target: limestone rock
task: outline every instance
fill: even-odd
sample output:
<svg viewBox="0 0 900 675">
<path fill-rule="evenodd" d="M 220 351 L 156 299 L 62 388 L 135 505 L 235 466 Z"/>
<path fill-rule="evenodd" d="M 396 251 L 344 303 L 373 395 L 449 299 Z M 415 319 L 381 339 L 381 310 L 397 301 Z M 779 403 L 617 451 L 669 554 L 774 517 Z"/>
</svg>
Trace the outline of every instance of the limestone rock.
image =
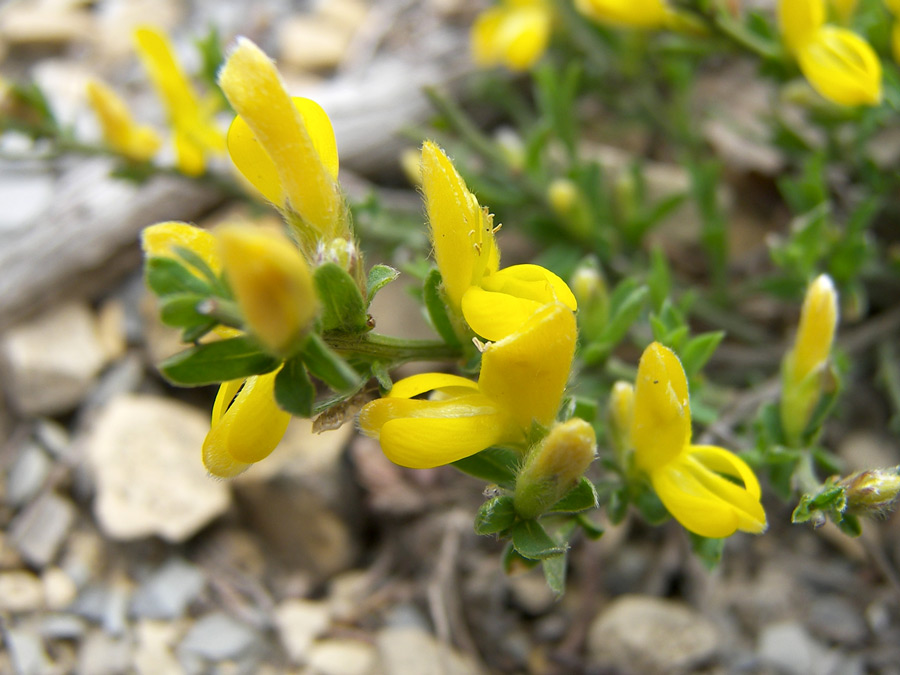
<svg viewBox="0 0 900 675">
<path fill-rule="evenodd" d="M 409 673 L 420 675 L 471 675 L 481 672 L 477 665 L 445 645 L 438 642 L 431 634 L 417 627 L 398 626 L 383 629 L 377 634 L 376 643 L 384 675 L 405 675 Z"/>
<path fill-rule="evenodd" d="M 602 610 L 589 629 L 588 641 L 589 663 L 595 667 L 608 669 L 630 675 L 658 675 L 691 672 L 712 659 L 717 649 L 718 639 L 716 628 L 711 622 L 683 604 L 651 597 L 625 595 L 615 600 Z"/>
<path fill-rule="evenodd" d="M 7 394 L 13 406 L 24 415 L 54 414 L 67 411 L 75 407 L 89 390 L 95 378 L 105 364 L 105 352 L 98 336 L 92 312 L 85 303 L 73 302 L 50 310 L 33 320 L 20 325 L 8 331 L 0 343 L 0 355 L 7 373 Z"/>
<path fill-rule="evenodd" d="M 115 399 L 99 413 L 85 442 L 88 459 L 96 484 L 94 512 L 104 532 L 111 538 L 126 540 L 156 535 L 173 542 L 184 541 L 228 508 L 230 497 L 228 485 L 210 479 L 202 465 L 200 451 L 209 426 L 206 416 L 197 410 L 176 402 L 155 396 L 128 394 Z"/>
<path fill-rule="evenodd" d="M 279 45 L 279 61 L 290 67 L 312 70 L 335 67 L 340 63 L 350 42 L 352 33 L 340 24 L 326 17 L 298 15 L 283 22 L 280 28 L 278 41 Z"/>
<path fill-rule="evenodd" d="M 312 671 L 318 675 L 379 675 L 382 671 L 378 669 L 378 656 L 376 648 L 370 643 L 352 639 L 329 639 L 315 642 L 312 646 L 309 656 L 309 664 Z"/>
<path fill-rule="evenodd" d="M 310 656 L 310 648 L 315 640 L 329 627 L 331 615 L 328 603 L 297 599 L 292 599 L 281 604 L 275 610 L 275 622 L 280 640 L 292 663 L 299 664 L 306 663 Z"/>
<path fill-rule="evenodd" d="M 40 579 L 30 572 L 23 571 L 0 572 L 0 612 L 30 612 L 38 610 L 44 603 L 44 591 Z"/>
<path fill-rule="evenodd" d="M 222 613 L 214 613 L 205 616 L 198 620 L 192 627 L 181 643 L 178 649 L 195 654 L 210 661 L 221 661 L 227 659 L 236 659 L 245 653 L 261 639 L 250 627 Z"/>
</svg>

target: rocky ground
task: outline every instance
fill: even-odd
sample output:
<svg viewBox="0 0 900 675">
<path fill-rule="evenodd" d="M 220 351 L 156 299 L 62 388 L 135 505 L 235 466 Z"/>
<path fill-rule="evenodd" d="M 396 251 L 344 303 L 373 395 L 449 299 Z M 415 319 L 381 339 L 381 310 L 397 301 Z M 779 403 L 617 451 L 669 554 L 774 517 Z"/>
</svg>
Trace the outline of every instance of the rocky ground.
<svg viewBox="0 0 900 675">
<path fill-rule="evenodd" d="M 568 594 L 557 600 L 536 571 L 509 577 L 501 571 L 498 542 L 472 534 L 472 518 L 482 498 L 479 483 L 448 468 L 414 472 L 391 465 L 372 441 L 358 436 L 350 425 L 318 435 L 298 420 L 273 456 L 229 484 L 208 479 L 199 458 L 214 390 L 173 390 L 162 381 L 152 364 L 177 349 L 177 338 L 158 324 L 138 268 L 134 233 L 160 218 L 215 220 L 221 198 L 167 183 L 126 189 L 107 179 L 97 160 L 16 163 L 5 160 L 0 165 L 0 243 L 10 262 L 0 266 L 0 355 L 3 396 L 0 404 L 0 673 L 299 673 L 321 675 L 441 675 L 479 673 L 587 674 L 708 673 L 863 675 L 900 673 L 900 519 L 866 524 L 863 538 L 850 540 L 828 526 L 817 532 L 789 525 L 790 509 L 774 501 L 767 504 L 771 531 L 760 538 L 737 534 L 727 543 L 723 565 L 711 574 L 691 555 L 684 532 L 675 524 L 652 530 L 631 517 L 595 542 L 577 541 L 572 555 Z M 122 27 L 151 16 L 176 28 L 216 19 L 227 36 L 242 28 L 269 40 L 292 73 L 349 67 L 366 55 L 348 49 L 353 30 L 371 36 L 402 3 L 337 3 L 339 19 L 276 0 L 254 4 L 252 21 L 243 3 L 45 1 L 12 3 L 0 9 L 0 44 L 10 71 L 41 73 L 53 83 L 110 59 L 127 62 Z M 898 441 L 869 432 L 863 421 L 839 430 L 840 453 L 851 467 L 897 465 Z M 92 229 L 108 208 L 119 208 L 129 225 L 79 248 L 46 244 L 30 258 L 20 242 L 66 240 L 65 227 Z M 87 175 L 101 196 L 53 221 L 63 187 Z M 380 296 L 379 325 L 408 327 L 418 317 L 387 308 L 410 307 L 398 282 Z M 429 16 L 455 17 L 465 3 L 431 0 Z M 59 86 L 53 101 L 76 107 L 74 100 Z M 166 214 L 145 212 L 167 194 Z M 303 52 L 314 34 L 322 44 Z M 144 208 L 144 220 L 126 205 Z"/>
</svg>

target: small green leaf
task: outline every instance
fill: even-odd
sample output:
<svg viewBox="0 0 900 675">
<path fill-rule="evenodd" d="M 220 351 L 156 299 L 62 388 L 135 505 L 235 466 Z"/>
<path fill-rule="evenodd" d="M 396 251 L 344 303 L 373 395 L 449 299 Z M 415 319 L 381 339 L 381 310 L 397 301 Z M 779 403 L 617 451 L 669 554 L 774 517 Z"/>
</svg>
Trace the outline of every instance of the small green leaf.
<svg viewBox="0 0 900 675">
<path fill-rule="evenodd" d="M 725 335 L 725 331 L 716 331 L 701 334 L 689 340 L 679 354 L 680 359 L 688 378 L 692 378 L 699 373 L 711 357 Z"/>
<path fill-rule="evenodd" d="M 605 531 L 602 526 L 595 523 L 584 514 L 579 514 L 574 517 L 577 523 L 591 540 L 596 540 L 602 537 Z"/>
<path fill-rule="evenodd" d="M 181 337 L 182 342 L 187 344 L 195 342 L 211 331 L 217 326 L 219 322 L 213 319 L 208 319 L 207 323 L 199 324 L 195 326 L 187 327 L 183 330 Z"/>
<path fill-rule="evenodd" d="M 862 530 L 860 521 L 857 516 L 850 514 L 845 514 L 842 519 L 837 524 L 840 529 L 845 534 L 852 537 L 856 537 L 860 536 Z"/>
<path fill-rule="evenodd" d="M 630 501 L 628 495 L 626 488 L 624 487 L 614 490 L 610 493 L 607 505 L 607 514 L 612 524 L 620 524 L 627 514 Z"/>
<path fill-rule="evenodd" d="M 162 296 L 179 293 L 192 293 L 205 296 L 212 295 L 211 288 L 206 282 L 190 271 L 180 261 L 166 257 L 151 257 L 146 260 L 145 267 L 145 276 L 148 287 L 157 295 Z"/>
<path fill-rule="evenodd" d="M 512 542 L 517 552 L 525 558 L 541 560 L 563 553 L 567 548 L 559 544 L 551 538 L 537 520 L 524 520 L 517 523 L 512 530 Z"/>
<path fill-rule="evenodd" d="M 575 513 L 598 507 L 598 498 L 596 490 L 593 484 L 586 478 L 582 477 L 579 483 L 556 503 L 550 510 L 550 512 L 566 513 Z"/>
<path fill-rule="evenodd" d="M 502 557 L 502 563 L 504 571 L 509 575 L 517 573 L 534 568 L 539 562 L 539 560 L 525 558 L 519 554 L 510 542 L 504 550 Z"/>
<path fill-rule="evenodd" d="M 311 416 L 316 395 L 316 390 L 308 375 L 305 365 L 301 357 L 294 357 L 286 362 L 275 378 L 274 391 L 276 402 L 281 409 L 296 416 L 307 418 Z"/>
<path fill-rule="evenodd" d="M 386 392 L 391 390 L 393 384 L 388 365 L 381 361 L 372 361 L 370 368 L 372 376 L 376 379 L 382 391 Z"/>
<path fill-rule="evenodd" d="M 164 377 L 173 383 L 185 386 L 197 386 L 211 384 L 269 372 L 275 369 L 281 361 L 261 351 L 253 340 L 245 336 L 242 336 L 196 346 L 179 353 L 160 363 L 159 368 Z"/>
<path fill-rule="evenodd" d="M 646 299 L 649 294 L 649 289 L 645 286 L 640 286 L 632 290 L 620 303 L 613 307 L 610 320 L 605 329 L 601 341 L 613 346 L 618 344 L 632 325 L 637 319 L 644 307 Z"/>
<path fill-rule="evenodd" d="M 322 339 L 317 334 L 310 334 L 301 352 L 302 358 L 310 374 L 322 381 L 336 392 L 346 393 L 358 389 L 362 383 L 360 375 L 343 359 L 326 345 Z"/>
<path fill-rule="evenodd" d="M 476 534 L 485 535 L 503 532 L 512 526 L 516 518 L 516 514 L 512 496 L 505 495 L 492 498 L 483 503 L 476 515 L 474 527 Z"/>
<path fill-rule="evenodd" d="M 725 540 L 720 538 L 708 538 L 689 532 L 688 533 L 691 543 L 692 550 L 706 568 L 711 571 L 715 569 L 721 561 Z"/>
<path fill-rule="evenodd" d="M 542 569 L 546 581 L 550 589 L 558 596 L 562 596 L 565 591 L 567 564 L 567 556 L 565 552 L 561 554 L 552 556 L 542 560 Z"/>
<path fill-rule="evenodd" d="M 669 514 L 657 495 L 653 490 L 648 487 L 639 493 L 634 499 L 634 504 L 648 523 L 652 525 L 658 525 L 665 521 L 669 518 Z"/>
<path fill-rule="evenodd" d="M 385 286 L 399 277 L 400 273 L 399 271 L 387 265 L 381 264 L 376 264 L 369 271 L 367 282 L 367 304 L 371 303 L 376 293 Z"/>
<path fill-rule="evenodd" d="M 219 287 L 220 283 L 219 279 L 203 258 L 194 251 L 187 247 L 174 245 L 172 249 L 178 256 L 192 267 L 209 282 L 211 286 Z"/>
<path fill-rule="evenodd" d="M 326 263 L 315 269 L 314 278 L 316 287 L 322 306 L 321 319 L 323 331 L 335 331 L 355 333 L 367 331 L 366 304 L 358 287 L 352 277 L 343 269 L 335 263 Z"/>
<path fill-rule="evenodd" d="M 442 279 L 440 273 L 437 269 L 433 269 L 426 278 L 423 288 L 423 297 L 428 315 L 434 328 L 438 334 L 448 345 L 457 347 L 461 345 L 459 338 L 455 331 L 440 289 Z"/>
<path fill-rule="evenodd" d="M 457 469 L 475 477 L 505 487 L 514 487 L 517 472 L 521 458 L 517 453 L 503 448 L 491 447 L 469 457 L 458 460 L 451 465 Z"/>
</svg>

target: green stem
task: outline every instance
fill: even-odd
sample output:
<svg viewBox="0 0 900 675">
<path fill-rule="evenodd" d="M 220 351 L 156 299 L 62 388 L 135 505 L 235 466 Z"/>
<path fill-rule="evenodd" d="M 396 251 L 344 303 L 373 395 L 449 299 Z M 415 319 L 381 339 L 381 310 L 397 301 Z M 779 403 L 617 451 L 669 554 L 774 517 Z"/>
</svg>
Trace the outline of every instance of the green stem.
<svg viewBox="0 0 900 675">
<path fill-rule="evenodd" d="M 751 33 L 743 24 L 735 20 L 725 12 L 719 11 L 713 16 L 707 18 L 711 26 L 719 33 L 746 50 L 755 54 L 764 60 L 782 60 L 784 55 L 781 49 Z"/>
<path fill-rule="evenodd" d="M 801 494 L 815 494 L 821 487 L 821 482 L 816 475 L 813 463 L 812 453 L 806 449 L 801 455 L 793 474 L 795 485 Z"/>
<path fill-rule="evenodd" d="M 355 356 L 383 361 L 396 365 L 412 361 L 451 361 L 459 359 L 462 355 L 462 350 L 439 341 L 406 339 L 374 333 L 367 333 L 360 335 L 330 333 L 323 336 L 327 344 L 344 356 Z"/>
</svg>

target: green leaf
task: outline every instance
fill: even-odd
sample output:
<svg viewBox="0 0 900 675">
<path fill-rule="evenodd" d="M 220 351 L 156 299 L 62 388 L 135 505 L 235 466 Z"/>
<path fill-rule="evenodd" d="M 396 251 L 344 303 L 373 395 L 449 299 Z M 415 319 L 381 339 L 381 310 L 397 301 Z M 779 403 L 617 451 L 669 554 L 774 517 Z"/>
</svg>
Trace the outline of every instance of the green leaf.
<svg viewBox="0 0 900 675">
<path fill-rule="evenodd" d="M 706 569 L 711 571 L 715 569 L 721 561 L 725 540 L 718 538 L 709 538 L 688 532 L 693 552 L 699 559 Z"/>
<path fill-rule="evenodd" d="M 525 520 L 517 523 L 512 530 L 512 542 L 517 552 L 524 557 L 529 559 L 542 560 L 563 553 L 567 548 L 559 544 L 551 538 L 536 520 Z"/>
<path fill-rule="evenodd" d="M 627 490 L 624 486 L 611 492 L 609 496 L 607 507 L 607 514 L 612 524 L 620 524 L 627 514 L 630 501 L 628 495 Z"/>
<path fill-rule="evenodd" d="M 388 365 L 381 361 L 373 361 L 370 366 L 371 374 L 377 381 L 382 391 L 387 392 L 392 388 L 393 382 L 388 367 Z"/>
<path fill-rule="evenodd" d="M 322 306 L 321 319 L 323 331 L 362 332 L 368 330 L 367 322 L 366 305 L 359 288 L 351 276 L 343 269 L 335 263 L 326 263 L 316 268 L 314 275 L 316 287 Z"/>
<path fill-rule="evenodd" d="M 220 284 L 219 279 L 203 258 L 190 248 L 181 246 L 173 245 L 171 248 L 181 259 L 192 267 L 209 282 L 211 286 L 217 286 Z"/>
<path fill-rule="evenodd" d="M 699 373 L 711 357 L 726 334 L 723 330 L 701 334 L 689 340 L 679 354 L 680 359 L 688 378 L 692 378 Z"/>
<path fill-rule="evenodd" d="M 362 385 L 362 380 L 359 374 L 343 359 L 326 345 L 318 334 L 310 334 L 301 351 L 301 356 L 310 374 L 322 381 L 335 391 L 343 393 L 354 391 Z"/>
<path fill-rule="evenodd" d="M 520 462 L 520 455 L 510 450 L 497 447 L 490 447 L 472 456 L 455 461 L 452 465 L 461 471 L 480 479 L 506 487 L 514 486 L 517 472 Z"/>
<path fill-rule="evenodd" d="M 837 523 L 838 527 L 847 535 L 852 537 L 856 537 L 860 536 L 862 530 L 860 521 L 857 516 L 850 514 L 845 514 L 841 521 Z"/>
<path fill-rule="evenodd" d="M 255 342 L 246 335 L 192 347 L 167 359 L 160 364 L 159 368 L 164 377 L 173 383 L 185 386 L 197 386 L 244 378 L 254 375 L 270 372 L 280 365 L 281 360 L 261 351 Z"/>
<path fill-rule="evenodd" d="M 146 260 L 145 267 L 145 276 L 147 284 L 154 293 L 160 296 L 164 296 L 179 293 L 192 293 L 205 296 L 212 295 L 212 290 L 208 284 L 189 270 L 180 261 L 167 257 L 151 257 Z"/>
<path fill-rule="evenodd" d="M 637 319 L 644 307 L 646 299 L 649 294 L 649 289 L 645 286 L 641 286 L 634 289 L 618 304 L 612 309 L 611 318 L 603 334 L 602 340 L 612 346 L 618 344 L 632 325 Z"/>
<path fill-rule="evenodd" d="M 596 490 L 592 482 L 586 478 L 582 477 L 579 483 L 556 503 L 550 510 L 550 512 L 566 513 L 575 513 L 598 507 L 598 498 Z"/>
<path fill-rule="evenodd" d="M 277 404 L 283 410 L 297 416 L 307 418 L 311 417 L 316 394 L 316 389 L 309 377 L 304 363 L 301 357 L 294 357 L 286 362 L 275 378 L 274 393 Z"/>
<path fill-rule="evenodd" d="M 584 514 L 579 514 L 574 517 L 577 523 L 591 540 L 596 540 L 602 537 L 604 533 L 603 527 L 595 523 Z"/>
<path fill-rule="evenodd" d="M 492 498 L 483 503 L 476 515 L 474 527 L 476 534 L 485 535 L 503 532 L 511 527 L 515 521 L 516 515 L 512 497 L 507 495 Z"/>
<path fill-rule="evenodd" d="M 565 552 L 561 554 L 552 556 L 542 560 L 542 569 L 546 581 L 550 589 L 558 596 L 562 596 L 565 591 L 567 564 L 567 556 Z"/>
<path fill-rule="evenodd" d="M 509 575 L 517 573 L 534 568 L 539 562 L 539 560 L 525 558 L 519 554 L 510 542 L 504 550 L 502 557 L 502 563 L 504 571 Z"/>
<path fill-rule="evenodd" d="M 168 326 L 188 328 L 210 323 L 210 317 L 198 312 L 197 308 L 199 304 L 205 300 L 207 296 L 193 293 L 178 293 L 165 296 L 161 299 L 159 308 L 161 321 Z"/>
<path fill-rule="evenodd" d="M 650 274 L 648 278 L 648 284 L 652 306 L 656 312 L 661 310 L 664 302 L 668 297 L 671 291 L 671 273 L 664 253 L 661 247 L 655 246 L 651 253 L 651 261 Z"/>
<path fill-rule="evenodd" d="M 367 304 L 370 304 L 377 292 L 385 286 L 399 277 L 400 272 L 392 267 L 382 264 L 376 264 L 369 271 L 367 282 Z"/>
<path fill-rule="evenodd" d="M 423 297 L 428 315 L 435 330 L 442 339 L 450 346 L 459 347 L 461 343 L 456 333 L 441 292 L 441 285 L 442 279 L 440 273 L 437 269 L 433 269 L 426 278 L 423 288 Z"/>
<path fill-rule="evenodd" d="M 184 328 L 181 337 L 182 342 L 189 344 L 198 340 L 215 328 L 220 323 L 213 319 L 209 319 L 206 323 Z"/>
<path fill-rule="evenodd" d="M 634 499 L 634 504 L 648 523 L 652 525 L 658 525 L 666 521 L 670 515 L 654 491 L 648 487 L 639 493 Z"/>
</svg>

